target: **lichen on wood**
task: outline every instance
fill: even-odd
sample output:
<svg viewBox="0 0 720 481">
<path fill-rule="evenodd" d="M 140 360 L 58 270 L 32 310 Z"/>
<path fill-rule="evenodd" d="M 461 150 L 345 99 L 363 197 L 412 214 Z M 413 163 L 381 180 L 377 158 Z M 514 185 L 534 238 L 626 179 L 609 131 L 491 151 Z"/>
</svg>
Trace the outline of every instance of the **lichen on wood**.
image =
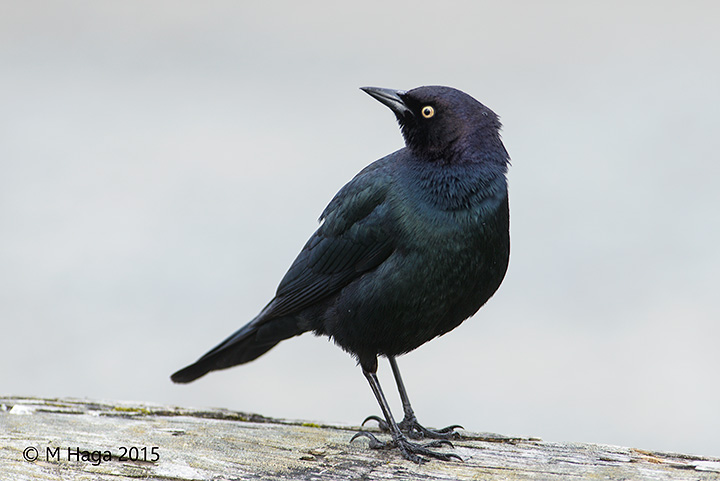
<svg viewBox="0 0 720 481">
<path fill-rule="evenodd" d="M 312 422 L 275 419 L 256 414 L 219 409 L 195 409 L 138 403 L 94 401 L 79 399 L 53 399 L 0 397 L 0 472 L 5 480 L 116 480 L 120 478 L 181 481 L 188 480 L 283 479 L 289 480 L 408 479 L 448 480 L 482 479 L 515 480 L 542 479 L 555 480 L 588 478 L 614 480 L 720 480 L 720 459 L 603 445 L 572 443 L 549 443 L 536 438 L 516 437 L 461 431 L 462 438 L 454 442 L 454 452 L 463 458 L 462 462 L 431 461 L 417 466 L 392 450 L 370 450 L 364 440 L 348 443 L 358 426 L 339 426 Z"/>
</svg>

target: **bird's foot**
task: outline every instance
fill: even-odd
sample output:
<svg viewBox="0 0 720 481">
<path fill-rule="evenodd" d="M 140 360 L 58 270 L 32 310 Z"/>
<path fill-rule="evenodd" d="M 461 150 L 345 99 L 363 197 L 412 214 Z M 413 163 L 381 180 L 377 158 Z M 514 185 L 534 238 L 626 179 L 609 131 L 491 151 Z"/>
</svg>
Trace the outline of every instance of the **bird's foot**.
<svg viewBox="0 0 720 481">
<path fill-rule="evenodd" d="M 438 430 L 426 428 L 419 423 L 414 415 L 410 417 L 406 416 L 398 425 L 401 431 L 411 439 L 422 439 L 426 438 L 431 439 L 459 439 L 461 435 L 454 430 L 463 427 L 459 425 L 452 425 Z M 389 432 L 390 430 L 386 421 L 378 416 L 371 415 L 364 420 L 361 426 L 364 426 L 367 422 L 372 420 L 377 422 L 378 426 L 381 431 Z"/>
<path fill-rule="evenodd" d="M 461 457 L 453 453 L 442 453 L 434 451 L 428 448 L 436 448 L 445 445 L 450 447 L 454 447 L 452 443 L 445 439 L 435 440 L 423 445 L 411 442 L 403 435 L 394 436 L 390 441 L 384 442 L 380 441 L 371 433 L 360 431 L 354 435 L 350 442 L 360 437 L 365 437 L 369 439 L 369 447 L 372 449 L 387 449 L 398 448 L 404 458 L 416 463 L 420 464 L 427 461 L 426 457 L 431 457 L 445 461 L 449 461 L 455 459 L 463 461 Z"/>
</svg>

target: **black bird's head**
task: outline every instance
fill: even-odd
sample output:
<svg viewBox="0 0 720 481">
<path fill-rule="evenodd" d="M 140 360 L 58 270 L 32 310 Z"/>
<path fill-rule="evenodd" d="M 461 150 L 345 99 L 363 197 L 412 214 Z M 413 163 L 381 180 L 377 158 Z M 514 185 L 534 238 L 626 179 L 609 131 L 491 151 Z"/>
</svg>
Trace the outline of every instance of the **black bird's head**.
<svg viewBox="0 0 720 481">
<path fill-rule="evenodd" d="M 396 115 L 407 147 L 420 157 L 430 161 L 442 160 L 449 162 L 461 157 L 467 158 L 467 154 L 474 151 L 480 153 L 505 152 L 499 133 L 501 126 L 498 116 L 491 110 L 470 96 L 456 89 L 442 86 L 424 86 L 407 91 L 370 87 L 365 87 L 361 89 L 391 109 Z"/>
</svg>

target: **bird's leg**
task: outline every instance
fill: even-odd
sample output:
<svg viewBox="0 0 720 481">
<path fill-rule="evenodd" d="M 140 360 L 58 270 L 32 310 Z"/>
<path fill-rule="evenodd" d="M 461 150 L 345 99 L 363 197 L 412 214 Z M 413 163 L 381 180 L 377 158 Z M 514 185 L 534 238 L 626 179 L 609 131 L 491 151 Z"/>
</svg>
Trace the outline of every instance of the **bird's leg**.
<svg viewBox="0 0 720 481">
<path fill-rule="evenodd" d="M 463 426 L 457 425 L 453 425 L 437 430 L 429 429 L 419 424 L 413 410 L 396 361 L 394 356 L 388 356 L 388 357 L 397 386 L 401 400 L 404 412 L 404 418 L 398 425 L 399 429 L 409 437 L 413 439 L 431 438 L 436 439 L 454 439 L 459 438 L 459 434 L 454 430 Z M 389 430 L 388 424 L 378 416 L 370 416 L 363 421 L 363 425 L 369 420 L 376 420 L 381 430 L 385 431 Z"/>
<path fill-rule="evenodd" d="M 373 434 L 362 431 L 354 435 L 350 442 L 359 437 L 367 437 L 370 441 L 369 448 L 376 449 L 386 449 L 397 447 L 405 458 L 418 464 L 427 460 L 421 456 L 432 457 L 447 461 L 453 458 L 463 460 L 458 456 L 452 453 L 446 454 L 433 451 L 428 448 L 438 447 L 444 445 L 448 445 L 452 447 L 452 443 L 444 439 L 433 441 L 424 445 L 417 444 L 409 441 L 400 429 L 394 419 L 381 388 L 375 372 L 367 370 L 363 367 L 363 373 L 367 379 L 379 404 L 392 438 L 392 440 L 387 442 L 380 442 Z"/>
</svg>

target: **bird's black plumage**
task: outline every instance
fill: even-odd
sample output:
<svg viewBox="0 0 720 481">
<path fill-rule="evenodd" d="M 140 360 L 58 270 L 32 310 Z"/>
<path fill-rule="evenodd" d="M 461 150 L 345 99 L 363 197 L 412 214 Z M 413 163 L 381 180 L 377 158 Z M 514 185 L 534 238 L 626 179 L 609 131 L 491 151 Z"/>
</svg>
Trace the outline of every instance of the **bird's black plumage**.
<svg viewBox="0 0 720 481">
<path fill-rule="evenodd" d="M 338 192 L 321 216 L 321 224 L 304 247 L 280 283 L 274 298 L 254 319 L 193 364 L 172 375 L 174 382 L 189 382 L 213 370 L 222 369 L 254 360 L 282 340 L 308 331 L 331 337 L 339 346 L 357 358 L 380 403 L 386 421 L 380 423 L 390 429 L 394 443 L 407 458 L 419 461 L 421 454 L 447 459 L 451 457 L 407 441 L 405 434 L 447 437 L 449 432 L 430 431 L 417 424 L 402 386 L 401 391 L 406 417 L 398 426 L 392 419 L 375 376 L 378 355 L 388 356 L 401 386 L 395 358 L 451 330 L 473 314 L 495 293 L 505 275 L 509 258 L 509 217 L 506 175 L 509 157 L 500 139 L 500 121 L 492 111 L 463 92 L 448 87 L 430 86 L 404 92 L 377 88 L 362 89 L 394 111 L 407 146 L 369 165 Z M 365 433 L 374 447 L 383 444 Z"/>
</svg>

